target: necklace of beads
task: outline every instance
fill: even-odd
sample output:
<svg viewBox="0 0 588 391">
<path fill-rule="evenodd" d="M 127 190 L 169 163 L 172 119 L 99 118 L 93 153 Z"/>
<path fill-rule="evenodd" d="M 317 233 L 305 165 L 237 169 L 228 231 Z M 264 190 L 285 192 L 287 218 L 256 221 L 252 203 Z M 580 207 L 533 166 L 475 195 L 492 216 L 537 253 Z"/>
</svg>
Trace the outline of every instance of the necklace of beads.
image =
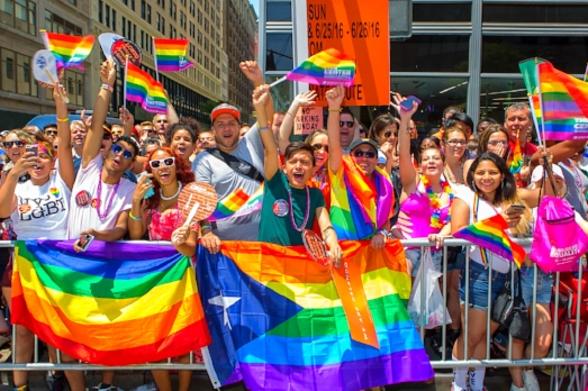
<svg viewBox="0 0 588 391">
<path fill-rule="evenodd" d="M 289 205 L 290 213 L 290 218 L 292 226 L 296 231 L 301 232 L 305 229 L 306 225 L 307 225 L 310 214 L 310 192 L 308 186 L 305 186 L 306 194 L 306 208 L 303 221 L 300 227 L 297 225 L 294 217 L 293 206 L 293 202 L 291 190 L 288 186 Z"/>
<path fill-rule="evenodd" d="M 449 204 L 451 204 L 454 196 L 450 184 L 447 180 L 443 180 L 440 184 L 442 191 L 441 193 L 437 193 L 433 191 L 432 186 L 430 182 L 426 176 L 422 176 L 421 180 L 425 188 L 425 191 L 429 199 L 430 204 L 433 210 L 430 221 L 430 226 L 433 228 L 441 228 L 449 222 L 450 216 L 448 215 L 442 222 L 441 215 L 442 210 L 441 203 L 442 194 L 447 194 L 449 198 Z"/>
<path fill-rule="evenodd" d="M 182 185 L 179 181 L 178 184 L 178 188 L 176 192 L 172 195 L 168 197 L 169 196 L 164 196 L 162 187 L 161 189 L 160 187 L 160 196 L 161 200 L 167 201 L 175 199 L 180 193 L 182 189 Z"/>
<path fill-rule="evenodd" d="M 120 183 L 120 181 L 116 184 L 107 201 L 105 210 L 101 211 L 101 205 L 102 184 L 101 173 L 98 178 L 98 185 L 97 194 L 96 209 L 98 216 L 101 221 L 106 218 L 111 207 L 115 196 L 117 194 Z"/>
</svg>

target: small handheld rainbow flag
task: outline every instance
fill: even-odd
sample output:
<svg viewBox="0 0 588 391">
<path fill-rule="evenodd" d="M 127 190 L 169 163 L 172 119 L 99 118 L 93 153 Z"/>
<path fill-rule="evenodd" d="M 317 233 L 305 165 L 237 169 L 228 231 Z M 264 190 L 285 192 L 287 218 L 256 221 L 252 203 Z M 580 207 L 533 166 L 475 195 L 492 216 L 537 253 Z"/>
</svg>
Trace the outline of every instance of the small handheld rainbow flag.
<svg viewBox="0 0 588 391">
<path fill-rule="evenodd" d="M 125 89 L 126 100 L 139 103 L 144 110 L 153 113 L 167 113 L 167 99 L 162 85 L 154 79 L 147 73 L 129 61 L 126 68 Z"/>
<path fill-rule="evenodd" d="M 66 34 L 51 33 L 41 29 L 41 34 L 45 44 L 46 48 L 52 52 L 57 60 L 57 64 L 59 68 L 83 68 L 84 60 L 88 57 L 92 50 L 95 38 L 93 35 L 79 36 L 68 35 Z"/>
<path fill-rule="evenodd" d="M 484 248 L 496 254 L 512 261 L 520 268 L 526 256 L 525 250 L 519 245 L 513 242 L 507 234 L 508 224 L 501 215 L 498 214 L 492 217 L 467 226 L 456 232 L 453 236 L 457 238 L 461 238 L 469 241 L 473 244 Z"/>
<path fill-rule="evenodd" d="M 509 166 L 509 171 L 513 174 L 517 174 L 520 172 L 523 165 L 523 158 L 520 145 L 520 141 L 517 138 L 512 156 L 512 159 Z"/>
<path fill-rule="evenodd" d="M 187 39 L 177 39 L 153 38 L 155 62 L 157 70 L 163 72 L 177 72 L 182 71 L 195 65 L 187 58 L 186 54 L 189 43 Z"/>
<path fill-rule="evenodd" d="M 545 140 L 581 140 L 588 139 L 588 130 L 585 125 L 588 120 L 588 83 L 578 79 L 557 69 L 550 62 L 544 62 L 537 65 L 539 88 L 541 94 L 542 112 L 544 124 Z"/>
<path fill-rule="evenodd" d="M 353 85 L 356 68 L 355 62 L 350 59 L 344 54 L 336 49 L 332 48 L 320 52 L 310 57 L 296 68 L 287 74 L 286 79 L 294 81 L 298 81 L 316 85 L 340 85 L 349 86 Z"/>
<path fill-rule="evenodd" d="M 232 217 L 238 217 L 250 214 L 261 210 L 263 195 L 263 183 L 253 194 L 249 195 L 242 189 L 240 188 L 236 190 L 221 200 L 218 201 L 216 209 L 213 214 L 209 217 L 209 221 L 221 220 Z"/>
</svg>

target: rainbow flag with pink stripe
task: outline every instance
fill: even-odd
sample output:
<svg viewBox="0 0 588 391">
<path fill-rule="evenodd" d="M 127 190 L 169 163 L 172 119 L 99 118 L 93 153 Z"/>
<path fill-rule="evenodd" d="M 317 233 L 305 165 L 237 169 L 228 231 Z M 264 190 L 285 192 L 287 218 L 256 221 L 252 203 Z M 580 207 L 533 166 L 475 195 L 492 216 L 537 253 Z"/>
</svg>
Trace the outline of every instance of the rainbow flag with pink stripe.
<svg viewBox="0 0 588 391">
<path fill-rule="evenodd" d="M 520 145 L 520 141 L 517 139 L 515 143 L 514 151 L 513 152 L 511 161 L 509 165 L 509 171 L 513 174 L 517 174 L 521 171 L 523 164 L 523 158 Z"/>
<path fill-rule="evenodd" d="M 554 140 L 588 139 L 588 83 L 578 79 L 557 69 L 549 62 L 544 62 L 537 65 L 538 72 L 539 88 L 541 95 L 542 111 L 544 126 L 545 140 Z"/>
<path fill-rule="evenodd" d="M 461 238 L 486 249 L 515 263 L 520 268 L 526 257 L 526 251 L 520 246 L 512 241 L 506 232 L 508 225 L 506 221 L 501 215 L 498 214 L 492 217 L 467 226 L 456 232 L 453 236 L 457 238 Z"/>
<path fill-rule="evenodd" d="M 249 195 L 242 189 L 240 188 L 229 194 L 229 195 L 218 201 L 216 209 L 208 220 L 211 221 L 222 220 L 231 217 L 238 217 L 251 214 L 261 210 L 263 195 L 263 183 L 253 194 Z"/>
<path fill-rule="evenodd" d="M 336 49 L 332 48 L 317 53 L 306 60 L 299 66 L 287 74 L 286 79 L 290 80 L 303 82 L 314 85 L 340 85 L 349 86 L 353 85 L 356 69 L 355 62 L 350 59 L 344 54 Z"/>
<path fill-rule="evenodd" d="M 94 35 L 78 36 L 48 32 L 44 30 L 41 30 L 41 34 L 47 49 L 51 51 L 55 57 L 59 68 L 79 68 L 83 69 L 83 64 L 86 58 L 88 57 L 92 50 L 95 39 Z"/>
<path fill-rule="evenodd" d="M 193 62 L 187 58 L 187 49 L 190 42 L 186 39 L 178 39 L 154 38 L 154 54 L 157 70 L 163 72 L 177 72 L 185 70 L 193 66 Z"/>
<path fill-rule="evenodd" d="M 126 100 L 139 103 L 144 110 L 153 113 L 167 113 L 167 106 L 168 100 L 166 96 L 162 85 L 149 74 L 130 62 L 128 62 L 127 67 L 125 84 L 126 92 Z"/>
</svg>

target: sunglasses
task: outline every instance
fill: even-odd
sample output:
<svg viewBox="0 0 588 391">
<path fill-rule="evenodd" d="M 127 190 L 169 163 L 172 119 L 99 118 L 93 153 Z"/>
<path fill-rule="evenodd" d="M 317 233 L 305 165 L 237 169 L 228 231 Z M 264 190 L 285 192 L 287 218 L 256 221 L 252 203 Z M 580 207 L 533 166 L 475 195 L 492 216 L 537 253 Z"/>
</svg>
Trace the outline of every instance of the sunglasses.
<svg viewBox="0 0 588 391">
<path fill-rule="evenodd" d="M 12 148 L 13 146 L 20 147 L 24 146 L 25 144 L 24 142 L 20 140 L 15 140 L 17 141 L 4 141 L 2 144 L 4 148 Z"/>
<path fill-rule="evenodd" d="M 341 127 L 345 127 L 350 128 L 354 126 L 354 121 L 339 121 L 340 128 Z"/>
<path fill-rule="evenodd" d="M 44 133 L 47 135 L 56 135 L 58 134 L 57 130 L 46 130 Z"/>
<path fill-rule="evenodd" d="M 317 143 L 310 146 L 314 149 L 312 150 L 318 151 L 322 149 L 323 150 L 326 152 L 328 152 L 329 148 L 328 145 L 321 144 Z"/>
<path fill-rule="evenodd" d="M 386 131 L 383 135 L 386 139 L 391 137 L 393 134 L 393 132 L 391 131 Z"/>
<path fill-rule="evenodd" d="M 152 169 L 156 169 L 162 167 L 160 166 L 165 166 L 169 167 L 175 165 L 175 158 L 173 157 L 167 157 L 169 158 L 165 158 L 156 160 L 151 160 L 150 159 L 149 164 Z"/>
<path fill-rule="evenodd" d="M 128 160 L 132 159 L 133 155 L 133 152 L 130 151 L 117 144 L 114 144 L 111 149 L 112 153 L 116 155 L 116 154 L 120 154 L 122 151 L 122 155 L 124 159 Z"/>
<path fill-rule="evenodd" d="M 359 158 L 365 157 L 369 159 L 372 159 L 376 157 L 376 153 L 372 151 L 367 151 L 357 150 L 353 152 L 353 156 Z"/>
</svg>

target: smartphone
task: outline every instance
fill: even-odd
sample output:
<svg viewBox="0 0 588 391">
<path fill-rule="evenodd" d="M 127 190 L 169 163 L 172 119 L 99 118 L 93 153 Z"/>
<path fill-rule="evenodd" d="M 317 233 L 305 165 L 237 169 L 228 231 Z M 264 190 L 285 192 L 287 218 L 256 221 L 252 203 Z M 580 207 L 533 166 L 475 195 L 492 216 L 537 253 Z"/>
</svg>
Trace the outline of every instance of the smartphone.
<svg viewBox="0 0 588 391">
<path fill-rule="evenodd" d="M 144 195 L 144 199 L 147 199 L 155 195 L 155 191 L 154 191 L 153 187 L 152 187 L 148 189 Z M 147 181 L 146 183 L 152 184 L 152 183 L 151 179 L 147 179 Z"/>
<path fill-rule="evenodd" d="M 38 156 L 38 145 L 34 144 L 36 145 L 26 145 L 25 150 L 26 152 L 33 153 L 34 156 Z"/>
<path fill-rule="evenodd" d="M 520 204 L 513 204 L 509 206 L 506 211 L 507 214 L 523 214 L 526 208 L 524 205 Z"/>
<path fill-rule="evenodd" d="M 90 244 L 91 244 L 95 237 L 92 235 L 86 234 L 82 234 L 78 240 L 77 243 L 78 247 L 80 247 L 82 251 L 86 251 Z"/>
<path fill-rule="evenodd" d="M 420 105 L 422 101 L 418 98 L 414 96 L 408 96 L 405 100 L 400 103 L 400 106 L 401 110 L 406 111 L 411 111 L 413 107 L 413 103 L 417 103 L 417 105 Z"/>
</svg>

